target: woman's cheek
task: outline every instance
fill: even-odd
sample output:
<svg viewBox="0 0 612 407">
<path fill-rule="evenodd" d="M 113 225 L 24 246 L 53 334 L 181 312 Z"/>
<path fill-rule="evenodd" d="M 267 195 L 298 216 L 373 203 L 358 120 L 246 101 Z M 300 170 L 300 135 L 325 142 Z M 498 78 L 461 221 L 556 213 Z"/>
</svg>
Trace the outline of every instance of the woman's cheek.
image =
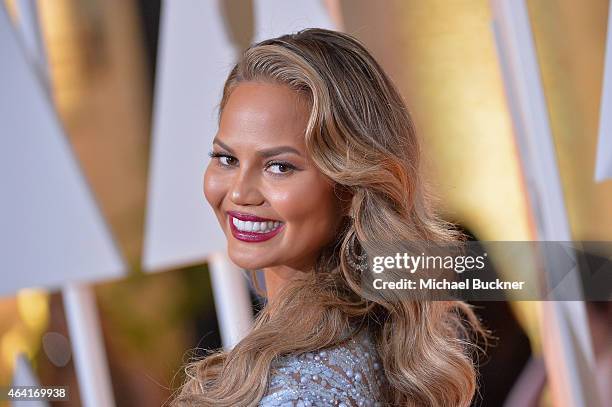
<svg viewBox="0 0 612 407">
<path fill-rule="evenodd" d="M 294 227 L 301 219 L 307 215 L 309 205 L 305 204 L 305 197 L 303 192 L 299 186 L 299 182 L 269 185 L 261 191 L 270 205 L 275 213 L 285 222 L 291 223 Z"/>
<path fill-rule="evenodd" d="M 329 225 L 333 220 L 336 215 L 331 213 L 336 199 L 332 188 L 327 184 L 311 177 L 300 178 L 296 177 L 292 181 L 281 185 L 275 185 L 275 188 L 270 188 L 265 192 L 271 205 L 282 219 L 295 227 L 310 229 L 309 226 Z"/>
</svg>

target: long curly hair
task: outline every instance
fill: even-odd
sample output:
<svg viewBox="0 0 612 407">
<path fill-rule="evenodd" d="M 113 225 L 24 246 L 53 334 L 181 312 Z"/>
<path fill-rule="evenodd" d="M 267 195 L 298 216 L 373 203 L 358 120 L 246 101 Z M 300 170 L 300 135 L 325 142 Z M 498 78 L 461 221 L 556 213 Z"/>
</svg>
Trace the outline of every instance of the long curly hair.
<svg viewBox="0 0 612 407">
<path fill-rule="evenodd" d="M 246 49 L 226 80 L 219 111 L 221 115 L 231 93 L 241 82 L 258 81 L 285 85 L 308 98 L 311 110 L 305 133 L 307 150 L 317 168 L 334 182 L 335 187 L 349 192 L 348 212 L 334 242 L 321 250 L 314 271 L 284 287 L 260 312 L 250 333 L 230 351 L 218 351 L 186 366 L 187 380 L 172 405 L 179 406 L 255 406 L 266 392 L 272 363 L 277 357 L 321 349 L 342 343 L 348 330 L 368 329 L 376 345 L 388 383 L 384 402 L 394 406 L 469 406 L 476 390 L 477 374 L 473 357 L 474 332 L 483 332 L 470 306 L 460 301 L 415 301 L 390 293 L 374 299 L 367 298 L 360 283 L 360 273 L 352 265 L 351 258 L 360 247 L 375 247 L 380 242 L 406 241 L 449 242 L 462 240 L 462 236 L 451 224 L 441 220 L 432 209 L 432 198 L 421 176 L 419 145 L 413 122 L 398 90 L 362 44 L 348 34 L 322 29 L 307 29 L 296 33 L 262 41 Z"/>
</svg>

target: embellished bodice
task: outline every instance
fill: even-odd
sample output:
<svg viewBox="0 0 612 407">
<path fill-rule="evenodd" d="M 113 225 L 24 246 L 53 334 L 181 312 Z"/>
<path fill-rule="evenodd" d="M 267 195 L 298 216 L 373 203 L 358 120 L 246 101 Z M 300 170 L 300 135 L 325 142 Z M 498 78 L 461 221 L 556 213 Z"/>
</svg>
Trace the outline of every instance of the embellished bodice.
<svg viewBox="0 0 612 407">
<path fill-rule="evenodd" d="M 272 364 L 270 381 L 267 393 L 260 401 L 259 407 L 303 407 L 336 406 L 340 407 L 359 406 L 382 406 L 382 390 L 386 381 L 377 352 L 368 334 L 363 331 L 343 345 L 319 351 L 281 357 Z"/>
</svg>

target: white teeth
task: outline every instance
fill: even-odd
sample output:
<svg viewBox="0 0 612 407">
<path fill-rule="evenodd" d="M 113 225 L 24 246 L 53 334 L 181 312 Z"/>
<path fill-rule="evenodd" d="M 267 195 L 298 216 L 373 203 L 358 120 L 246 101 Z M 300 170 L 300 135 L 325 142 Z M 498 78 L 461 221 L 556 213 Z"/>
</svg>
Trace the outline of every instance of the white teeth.
<svg viewBox="0 0 612 407">
<path fill-rule="evenodd" d="M 240 231 L 247 232 L 266 233 L 280 226 L 282 223 L 278 221 L 252 222 L 254 221 L 243 221 L 231 216 L 233 225 Z"/>
</svg>

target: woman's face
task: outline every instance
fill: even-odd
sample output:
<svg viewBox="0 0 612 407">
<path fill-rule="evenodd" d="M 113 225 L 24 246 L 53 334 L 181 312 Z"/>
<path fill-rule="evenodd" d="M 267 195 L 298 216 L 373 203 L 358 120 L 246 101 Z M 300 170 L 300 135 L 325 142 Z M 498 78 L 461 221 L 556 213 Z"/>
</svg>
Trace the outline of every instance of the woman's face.
<svg viewBox="0 0 612 407">
<path fill-rule="evenodd" d="M 258 269 L 276 266 L 287 266 L 303 271 L 310 268 L 323 246 L 333 240 L 342 217 L 339 199 L 335 196 L 332 182 L 317 169 L 307 155 L 304 137 L 310 109 L 304 98 L 286 86 L 267 83 L 246 82 L 238 85 L 232 92 L 222 113 L 218 132 L 213 143 L 213 157 L 206 170 L 204 182 L 204 194 L 214 210 L 228 241 L 228 253 L 234 263 L 245 269 Z"/>
</svg>

